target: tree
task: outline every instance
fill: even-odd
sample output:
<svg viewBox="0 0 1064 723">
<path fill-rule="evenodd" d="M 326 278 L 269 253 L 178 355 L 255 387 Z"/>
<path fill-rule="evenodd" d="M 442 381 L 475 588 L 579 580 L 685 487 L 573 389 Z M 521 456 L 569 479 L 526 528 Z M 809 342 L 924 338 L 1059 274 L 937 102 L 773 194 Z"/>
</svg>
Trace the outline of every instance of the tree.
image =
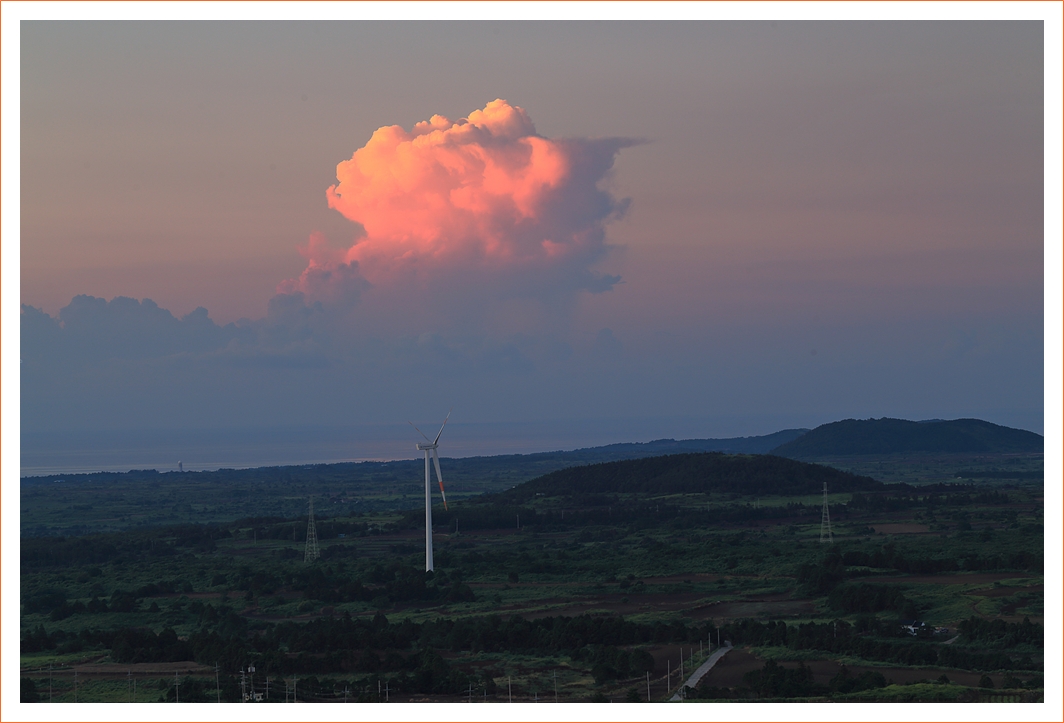
<svg viewBox="0 0 1064 723">
<path fill-rule="evenodd" d="M 40 696 L 36 689 L 36 685 L 32 679 L 26 678 L 22 678 L 20 688 L 20 702 L 25 703 L 35 703 L 40 701 Z"/>
</svg>

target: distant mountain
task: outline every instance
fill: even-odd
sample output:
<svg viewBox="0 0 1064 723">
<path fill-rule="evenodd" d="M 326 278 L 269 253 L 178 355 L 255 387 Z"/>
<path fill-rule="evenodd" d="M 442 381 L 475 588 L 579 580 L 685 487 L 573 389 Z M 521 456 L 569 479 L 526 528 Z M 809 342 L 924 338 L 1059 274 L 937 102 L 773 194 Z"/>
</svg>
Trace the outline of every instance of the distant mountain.
<svg viewBox="0 0 1064 723">
<path fill-rule="evenodd" d="M 811 464 L 769 455 L 728 455 L 720 453 L 702 453 L 659 456 L 590 465 L 559 470 L 530 481 L 498 495 L 500 499 L 510 502 L 520 502 L 539 496 L 633 493 L 658 495 L 713 492 L 734 493 L 749 495 L 806 495 L 821 492 L 825 481 L 833 492 L 855 491 L 877 488 L 882 484 L 870 478 L 856 475 L 821 465 Z"/>
<path fill-rule="evenodd" d="M 568 455 L 575 459 L 585 458 L 589 462 L 607 461 L 684 453 L 715 452 L 723 452 L 737 454 L 764 454 L 781 445 L 796 439 L 810 431 L 804 428 L 784 430 L 767 435 L 759 436 L 726 438 L 690 439 L 679 440 L 671 439 L 661 439 L 643 443 L 619 443 L 552 454 Z"/>
<path fill-rule="evenodd" d="M 785 443 L 771 450 L 770 454 L 797 459 L 838 456 L 923 452 L 928 453 L 1041 453 L 1044 448 L 1044 437 L 1032 432 L 1010 428 L 975 419 L 912 421 L 887 418 L 862 420 L 849 419 L 820 426 L 800 437 Z"/>
</svg>

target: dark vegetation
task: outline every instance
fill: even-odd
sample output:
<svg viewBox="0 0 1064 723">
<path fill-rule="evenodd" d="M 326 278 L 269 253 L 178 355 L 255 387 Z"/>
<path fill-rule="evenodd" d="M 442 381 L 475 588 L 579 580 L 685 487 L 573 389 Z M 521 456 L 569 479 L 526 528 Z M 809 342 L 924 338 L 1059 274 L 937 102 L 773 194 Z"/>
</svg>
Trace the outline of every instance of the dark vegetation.
<svg viewBox="0 0 1064 723">
<path fill-rule="evenodd" d="M 811 465 L 770 455 L 727 455 L 718 453 L 672 455 L 621 462 L 613 462 L 560 470 L 497 495 L 498 500 L 509 502 L 526 501 L 536 496 L 641 494 L 661 495 L 712 492 L 751 495 L 806 495 L 820 493 L 825 482 L 833 492 L 849 492 L 882 487 L 877 481 L 818 465 Z"/>
<path fill-rule="evenodd" d="M 680 682 L 665 672 L 717 637 L 759 655 L 760 662 L 734 683 L 722 685 L 710 673 L 688 699 L 951 700 L 990 684 L 1015 696 L 1037 695 L 1043 666 L 1041 486 L 1018 478 L 972 482 L 891 483 L 779 457 L 701 453 L 602 463 L 550 473 L 529 482 L 452 502 L 449 510 L 435 508 L 436 571 L 424 573 L 420 464 L 414 463 L 410 483 L 380 479 L 370 484 L 390 488 L 378 511 L 355 503 L 366 468 L 351 466 L 211 473 L 213 484 L 247 502 L 248 510 L 225 521 L 198 514 L 203 479 L 193 476 L 185 488 L 155 488 L 173 508 L 188 504 L 197 520 L 114 530 L 106 523 L 125 502 L 101 498 L 92 504 L 100 526 L 90 533 L 23 537 L 21 545 L 23 700 L 50 699 L 46 665 L 68 675 L 59 700 L 74 700 L 69 666 L 91 660 L 114 668 L 114 689 L 82 690 L 80 700 L 126 700 L 126 666 L 203 665 L 175 686 L 172 672 L 151 695 L 162 700 L 240 700 L 240 669 L 255 664 L 257 692 L 268 675 L 274 682 L 270 700 L 283 700 L 298 681 L 298 700 L 377 700 L 379 684 L 392 700 L 462 700 L 475 696 L 529 700 L 552 695 L 555 673 L 562 700 L 645 700 L 648 673 L 655 701 L 668 698 Z M 342 499 L 343 503 L 316 505 L 320 560 L 303 563 L 306 514 L 259 514 L 257 475 L 287 486 L 293 498 L 313 489 L 318 472 L 321 500 Z M 934 670 L 927 678 L 977 676 L 981 686 L 940 683 L 899 687 L 869 665 Z M 835 543 L 819 544 L 823 482 L 829 489 Z M 54 501 L 26 495 L 22 514 L 32 516 Z M 847 665 L 826 676 L 817 661 L 842 659 Z M 980 459 L 977 464 L 995 469 L 1011 462 Z M 490 471 L 497 479 L 512 479 L 518 471 Z M 136 481 L 178 476 L 140 474 Z M 118 478 L 115 487 L 129 490 L 130 479 Z M 882 526 L 905 534 L 877 534 Z"/>
</svg>

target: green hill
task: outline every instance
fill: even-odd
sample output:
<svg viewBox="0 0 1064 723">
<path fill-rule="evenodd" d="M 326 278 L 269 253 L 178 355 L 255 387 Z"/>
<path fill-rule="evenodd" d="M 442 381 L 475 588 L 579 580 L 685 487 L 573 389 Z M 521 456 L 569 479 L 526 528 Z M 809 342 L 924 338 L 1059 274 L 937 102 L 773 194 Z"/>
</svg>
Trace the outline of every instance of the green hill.
<svg viewBox="0 0 1064 723">
<path fill-rule="evenodd" d="M 508 502 L 515 503 L 542 496 L 625 493 L 656 495 L 716 492 L 750 495 L 806 495 L 821 492 L 825 481 L 832 492 L 846 492 L 876 488 L 880 483 L 868 477 L 862 477 L 824 466 L 805 463 L 770 455 L 728 455 L 720 453 L 680 454 L 604 463 L 559 470 L 517 486 L 497 496 Z"/>
<path fill-rule="evenodd" d="M 955 454 L 962 453 L 1041 453 L 1044 448 L 1044 437 L 1032 432 L 1010 428 L 975 419 L 939 420 L 920 422 L 887 418 L 862 420 L 849 419 L 820 426 L 800 437 L 774 448 L 770 454 L 797 459 L 837 456 L 908 453 L 914 452 Z"/>
</svg>

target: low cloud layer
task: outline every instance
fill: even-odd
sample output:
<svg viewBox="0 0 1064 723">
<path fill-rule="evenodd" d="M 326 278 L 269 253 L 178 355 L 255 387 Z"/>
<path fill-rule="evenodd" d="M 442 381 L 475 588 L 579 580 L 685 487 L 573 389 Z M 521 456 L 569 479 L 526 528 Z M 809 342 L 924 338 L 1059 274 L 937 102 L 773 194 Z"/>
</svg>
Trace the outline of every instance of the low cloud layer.
<svg viewBox="0 0 1064 723">
<path fill-rule="evenodd" d="M 396 424 L 454 406 L 463 421 L 596 420 L 652 420 L 676 422 L 669 434 L 682 436 L 752 434 L 858 416 L 975 417 L 1041 432 L 1041 333 L 1038 324 L 969 325 L 960 329 L 952 319 L 835 328 L 785 324 L 768 327 L 676 328 L 664 322 L 652 339 L 638 337 L 627 327 L 587 329 L 568 338 L 533 334 L 461 335 L 433 331 L 385 336 L 362 333 L 350 316 L 296 294 L 275 295 L 264 318 L 218 326 L 202 308 L 179 318 L 147 299 L 77 297 L 55 317 L 24 305 L 21 322 L 21 430 L 49 440 L 63 430 L 111 431 L 121 445 L 128 430 L 246 428 Z M 696 420 L 712 418 L 724 426 L 700 427 Z M 912 380 L 935 379 L 932 387 Z"/>
<path fill-rule="evenodd" d="M 503 335 L 393 332 L 387 335 L 366 333 L 345 306 L 312 301 L 299 292 L 274 295 L 263 318 L 218 325 L 203 307 L 179 318 L 149 299 L 76 297 L 55 317 L 23 304 L 21 316 L 21 423 L 26 430 L 56 429 L 239 425 L 254 424 L 379 423 L 417 415 L 429 395 L 435 406 L 447 406 L 462 397 L 470 406 L 495 399 L 514 383 L 522 384 L 568 360 L 573 349 L 558 339 L 515 332 Z"/>
<path fill-rule="evenodd" d="M 436 114 L 408 131 L 396 125 L 379 128 L 365 145 L 337 167 L 337 183 L 327 190 L 328 205 L 356 224 L 358 235 L 349 246 L 336 246 L 319 233 L 299 249 L 309 262 L 301 277 L 280 283 L 279 293 L 302 293 L 309 302 L 338 303 L 357 299 L 370 287 L 387 296 L 392 287 L 436 305 L 456 301 L 456 313 L 474 297 L 478 304 L 490 299 L 531 298 L 552 303 L 580 291 L 601 292 L 611 289 L 620 279 L 593 269 L 607 254 L 605 226 L 625 213 L 628 203 L 603 188 L 618 151 L 636 142 L 629 139 L 550 139 L 539 136 L 526 110 L 497 99 L 457 122 Z"/>
</svg>

